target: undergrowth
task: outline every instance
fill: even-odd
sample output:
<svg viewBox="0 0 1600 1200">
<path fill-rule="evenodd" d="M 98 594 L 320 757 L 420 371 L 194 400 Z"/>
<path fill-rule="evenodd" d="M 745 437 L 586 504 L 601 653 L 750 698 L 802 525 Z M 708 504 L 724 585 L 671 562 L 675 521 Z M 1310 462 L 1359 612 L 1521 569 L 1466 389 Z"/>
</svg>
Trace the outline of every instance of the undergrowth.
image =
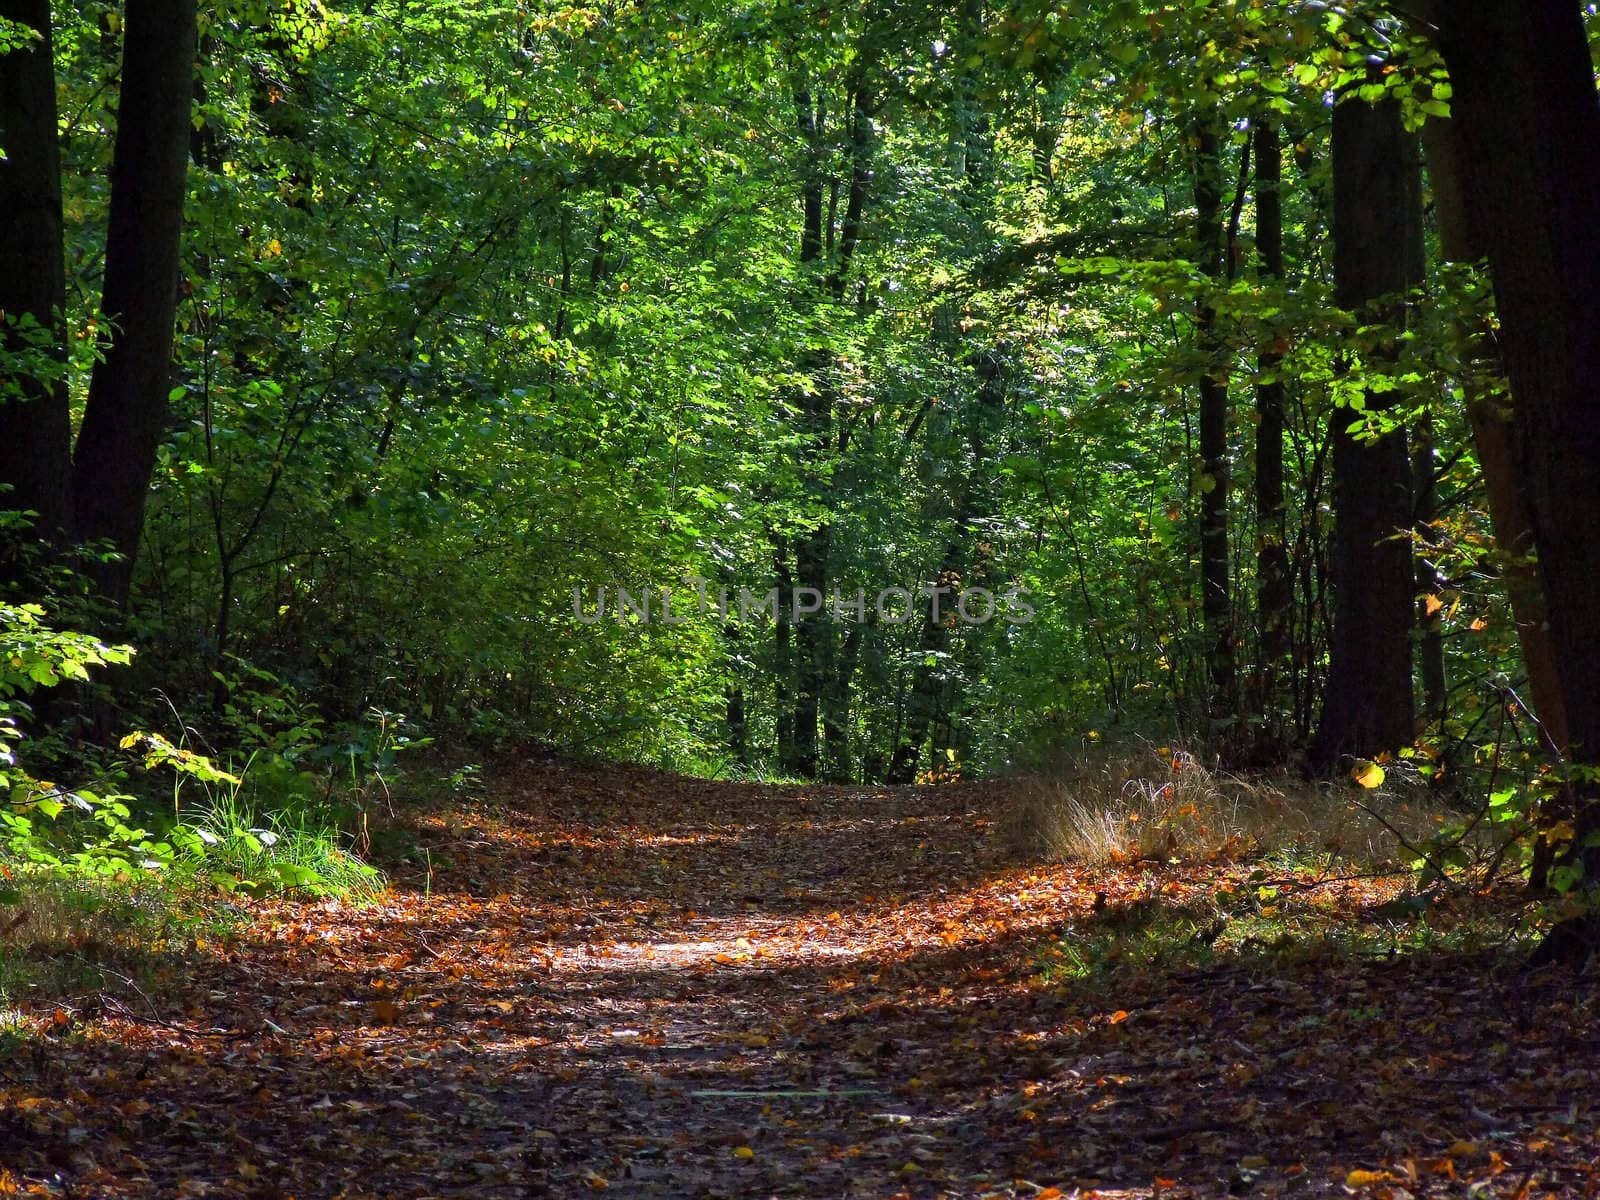
<svg viewBox="0 0 1600 1200">
<path fill-rule="evenodd" d="M 1016 806 L 1008 816 L 1013 837 L 1029 852 L 1052 858 L 1106 866 L 1148 861 L 1191 864 L 1242 861 L 1270 857 L 1287 866 L 1314 870 L 1336 861 L 1407 869 L 1449 818 L 1445 809 L 1427 797 L 1425 787 L 1400 781 L 1372 791 L 1353 785 L 1313 783 L 1287 776 L 1247 777 L 1210 769 L 1195 755 L 1169 748 L 1144 746 L 1105 754 L 1051 777 L 1018 781 Z"/>
<path fill-rule="evenodd" d="M 106 993 L 147 1000 L 185 978 L 184 964 L 190 964 L 210 946 L 224 942 L 240 926 L 243 911 L 203 894 L 162 881 L 87 876 L 50 869 L 2 869 L 0 888 L 0 1009 L 24 1010 L 44 1003 L 69 1006 Z"/>
</svg>

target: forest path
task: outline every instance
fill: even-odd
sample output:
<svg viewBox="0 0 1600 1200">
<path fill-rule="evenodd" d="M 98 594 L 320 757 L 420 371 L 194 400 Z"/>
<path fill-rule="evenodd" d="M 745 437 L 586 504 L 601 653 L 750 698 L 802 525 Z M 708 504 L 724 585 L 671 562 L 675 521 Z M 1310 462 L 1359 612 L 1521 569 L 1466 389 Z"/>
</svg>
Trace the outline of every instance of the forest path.
<svg viewBox="0 0 1600 1200">
<path fill-rule="evenodd" d="M 441 808 L 413 823 L 425 861 L 377 905 L 262 903 L 243 944 L 226 950 L 174 999 L 83 1014 L 75 1029 L 0 1108 L 0 1162 L 17 1168 L 8 1185 L 60 1196 L 435 1197 L 771 1197 L 1054 1197 L 1097 1186 L 1102 1194 L 1340 1193 L 1350 1171 L 1424 1152 L 1445 1156 L 1484 1131 L 1484 1107 L 1500 1102 L 1554 1112 L 1549 1083 L 1503 1061 L 1512 1032 L 1504 1000 L 1454 966 L 1335 962 L 1262 975 L 1228 964 L 1119 982 L 1117 992 L 1041 979 L 1049 932 L 1111 920 L 1129 896 L 1158 896 L 1176 911 L 1217 884 L 1216 875 L 1164 869 L 1097 873 L 1015 862 L 997 829 L 992 789 L 844 789 L 715 784 L 624 768 L 581 769 L 535 757 L 499 772 L 487 802 Z M 1091 912 L 1096 888 L 1111 893 L 1105 913 Z"/>
</svg>

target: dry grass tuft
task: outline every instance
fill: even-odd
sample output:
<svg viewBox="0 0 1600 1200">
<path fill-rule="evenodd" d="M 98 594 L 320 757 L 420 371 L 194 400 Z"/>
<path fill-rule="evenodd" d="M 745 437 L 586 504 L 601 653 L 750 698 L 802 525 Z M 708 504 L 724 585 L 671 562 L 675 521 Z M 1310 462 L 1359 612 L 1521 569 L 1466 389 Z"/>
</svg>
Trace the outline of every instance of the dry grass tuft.
<svg viewBox="0 0 1600 1200">
<path fill-rule="evenodd" d="M 1149 860 L 1189 863 L 1231 861 L 1279 853 L 1348 860 L 1377 868 L 1410 860 L 1401 842 L 1420 843 L 1438 829 L 1444 814 L 1417 788 L 1401 785 L 1369 792 L 1354 787 L 1312 783 L 1289 777 L 1246 777 L 1213 771 L 1190 753 L 1163 747 L 1143 747 L 1114 752 L 1080 763 L 1057 776 L 1022 780 L 1010 824 L 1014 838 L 1029 851 L 1055 858 L 1110 865 Z"/>
</svg>

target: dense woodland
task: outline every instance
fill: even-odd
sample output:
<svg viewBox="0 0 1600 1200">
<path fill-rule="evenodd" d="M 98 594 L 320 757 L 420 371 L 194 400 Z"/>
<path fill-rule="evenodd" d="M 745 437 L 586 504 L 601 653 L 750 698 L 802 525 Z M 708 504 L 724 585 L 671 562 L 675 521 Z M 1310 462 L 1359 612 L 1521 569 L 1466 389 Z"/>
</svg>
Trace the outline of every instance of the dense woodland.
<svg viewBox="0 0 1600 1200">
<path fill-rule="evenodd" d="M 1583 399 L 1588 208 L 1565 135 L 1593 116 L 1578 7 L 1459 6 L 1461 17 L 1330 4 L 736 7 L 252 3 L 48 6 L 7 5 L 3 257 L 7 400 L 0 412 L 11 603 L 42 603 L 47 622 L 134 646 L 133 668 L 105 678 L 113 704 L 138 709 L 152 693 L 224 746 L 283 732 L 239 727 L 242 693 L 330 725 L 385 711 L 452 737 L 522 737 L 695 770 L 873 782 L 1014 770 L 1100 737 L 1177 738 L 1233 763 L 1304 761 L 1319 772 L 1401 753 L 1469 801 L 1487 760 L 1527 785 L 1591 732 L 1589 500 L 1596 495 Z M 21 724 L 30 738 L 120 727 L 83 691 Z M 1518 87 L 1552 86 L 1564 67 L 1565 100 L 1526 98 L 1548 147 L 1507 116 Z"/>
<path fill-rule="evenodd" d="M 1536 962 L 1583 963 L 1595 943 L 1590 891 L 1600 869 L 1600 124 L 1594 7 L 1565 0 L 1089 0 L 682 3 L 515 0 L 0 0 L 0 775 L 0 899 L 27 921 L 32 879 L 177 877 L 236 895 L 345 896 L 378 887 L 375 818 L 408 751 L 458 797 L 481 794 L 480 760 L 518 748 L 731 781 L 856 787 L 1066 776 L 1129 746 L 1159 747 L 1163 759 L 1322 794 L 1335 786 L 1396 835 L 1406 805 L 1438 814 L 1425 834 L 1401 836 L 1412 918 L 1445 895 L 1508 888 L 1538 901 Z"/>
</svg>

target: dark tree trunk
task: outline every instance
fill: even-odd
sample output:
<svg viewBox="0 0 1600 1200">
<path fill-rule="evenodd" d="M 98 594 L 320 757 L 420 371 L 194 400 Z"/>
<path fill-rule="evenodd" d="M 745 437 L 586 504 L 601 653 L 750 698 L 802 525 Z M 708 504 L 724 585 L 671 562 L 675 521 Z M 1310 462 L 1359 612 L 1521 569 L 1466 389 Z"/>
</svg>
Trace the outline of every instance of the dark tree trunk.
<svg viewBox="0 0 1600 1200">
<path fill-rule="evenodd" d="M 850 694 L 866 624 L 858 620 L 850 627 L 834 663 L 822 709 L 823 740 L 826 752 L 825 773 L 830 782 L 848 783 L 852 775 L 850 740 Z"/>
<path fill-rule="evenodd" d="M 1320 770 L 1333 767 L 1345 756 L 1370 756 L 1410 745 L 1415 735 L 1412 647 L 1414 575 L 1409 537 L 1413 520 L 1411 468 L 1404 429 L 1393 430 L 1374 440 L 1347 432 L 1358 415 L 1343 407 L 1332 414 L 1334 537 L 1331 571 L 1333 602 L 1329 674 L 1322 715 L 1311 749 L 1311 763 Z M 1336 298 L 1341 307 L 1357 312 L 1364 324 L 1389 324 L 1397 340 L 1404 327 L 1403 295 L 1420 279 L 1422 260 L 1420 161 L 1415 138 L 1404 130 L 1399 104 L 1388 100 L 1373 104 L 1352 98 L 1336 107 L 1333 119 L 1334 247 Z M 1369 412 L 1387 406 L 1388 394 L 1368 393 Z"/>
<path fill-rule="evenodd" d="M 1514 454 L 1538 559 L 1573 761 L 1586 768 L 1600 764 L 1600 502 L 1600 154 L 1600 111 L 1581 4 L 1556 0 L 1451 0 L 1436 12 L 1439 42 L 1451 74 L 1470 223 L 1487 248 L 1501 324 L 1501 342 L 1512 387 Z M 1583 846 L 1600 825 L 1595 783 L 1579 779 L 1572 786 L 1575 834 L 1559 865 L 1582 868 L 1587 886 L 1600 882 L 1600 845 Z M 1563 928 L 1544 947 L 1547 957 L 1585 958 L 1594 946 L 1595 918 Z"/>
<path fill-rule="evenodd" d="M 748 737 L 748 729 L 743 689 L 731 685 L 726 692 L 726 719 L 729 747 L 735 761 L 741 766 L 749 766 Z"/>
<path fill-rule="evenodd" d="M 818 719 L 830 631 L 821 612 L 804 612 L 794 609 L 794 684 L 789 771 L 809 779 L 817 774 Z M 803 87 L 796 94 L 797 122 L 806 143 L 801 195 L 802 223 L 799 258 L 803 270 L 817 267 L 824 254 L 825 153 L 821 107 Z M 799 399 L 799 418 L 806 438 L 805 463 L 808 485 L 823 487 L 816 462 L 828 445 L 833 401 L 825 378 L 829 358 L 826 347 L 816 346 L 806 351 L 807 368 L 814 381 L 812 389 Z M 795 537 L 795 584 L 801 595 L 825 591 L 831 532 L 825 522 Z"/>
<path fill-rule="evenodd" d="M 0 582 L 21 588 L 29 599 L 36 589 L 37 548 L 57 545 L 70 524 L 70 422 L 64 376 L 64 335 L 61 318 L 65 302 L 62 209 L 56 97 L 48 0 L 0 0 L 0 16 L 40 32 L 41 40 L 0 60 L 0 277 L 0 361 L 26 364 L 21 372 L 8 365 L 0 376 L 0 482 L 10 487 L 0 498 L 0 512 L 36 512 L 29 529 L 0 528 Z M 27 319 L 34 329 L 25 332 L 20 324 Z"/>
<path fill-rule="evenodd" d="M 774 540 L 774 567 L 776 583 L 775 642 L 773 672 L 776 753 L 778 761 L 785 772 L 793 773 L 795 769 L 793 711 L 791 706 L 792 652 L 792 634 L 791 615 L 794 589 L 786 541 L 777 536 Z"/>
<path fill-rule="evenodd" d="M 926 608 L 918 643 L 918 659 L 907 704 L 906 717 L 886 775 L 886 783 L 898 785 L 915 783 L 922 746 L 930 732 L 938 706 L 952 621 L 950 614 L 955 610 L 954 590 L 959 587 L 963 547 L 953 539 L 947 549 Z"/>
<path fill-rule="evenodd" d="M 1263 381 L 1256 390 L 1257 425 L 1255 443 L 1255 511 L 1257 526 L 1257 597 L 1260 649 L 1257 715 L 1263 719 L 1263 736 L 1274 738 L 1276 698 L 1290 667 L 1293 591 L 1287 544 L 1284 470 L 1285 390 L 1279 374 L 1282 358 L 1274 347 L 1259 355 L 1259 368 Z M 1255 129 L 1257 241 L 1262 278 L 1275 284 L 1283 278 L 1282 146 L 1277 125 L 1267 117 Z"/>
<path fill-rule="evenodd" d="M 1465 404 L 1501 559 L 1501 571 L 1529 680 L 1530 700 L 1549 750 L 1565 755 L 1568 744 L 1567 722 L 1542 588 L 1535 561 L 1532 519 L 1523 492 L 1513 444 L 1511 410 L 1481 384 L 1483 369 L 1470 363 L 1462 373 L 1467 389 Z M 1446 261 L 1470 263 L 1485 257 L 1485 250 L 1470 221 L 1461 170 L 1458 132 L 1453 121 L 1429 120 L 1422 130 L 1439 231 L 1441 254 Z M 1462 345 L 1503 371 L 1500 352 L 1489 330 L 1460 329 L 1457 334 Z"/>
<path fill-rule="evenodd" d="M 1197 343 L 1205 361 L 1199 387 L 1199 413 L 1201 466 L 1200 566 L 1210 710 L 1213 720 L 1225 724 L 1237 715 L 1228 513 L 1232 471 L 1228 453 L 1228 397 L 1225 369 L 1220 360 L 1224 352 L 1215 309 L 1209 299 L 1202 302 L 1197 315 Z M 1225 256 L 1221 165 L 1217 120 L 1211 116 L 1198 126 L 1193 190 L 1197 209 L 1196 242 L 1200 269 L 1219 286 L 1225 274 Z"/>
<path fill-rule="evenodd" d="M 154 463 L 167 418 L 181 238 L 188 163 L 196 29 L 196 0 L 128 0 L 125 8 L 123 68 L 113 162 L 102 311 L 107 321 L 105 357 L 94 369 L 72 470 L 76 534 L 81 541 L 108 541 L 121 560 L 90 567 L 100 593 L 118 604 L 126 603 Z"/>
<path fill-rule="evenodd" d="M 831 526 L 824 524 L 796 537 L 796 582 L 806 604 L 797 606 L 795 623 L 796 679 L 793 736 L 793 770 L 804 778 L 814 778 L 819 771 L 818 734 L 822 700 L 832 656 L 832 624 L 827 610 L 827 578 L 831 544 Z M 814 604 L 818 595 L 824 596 L 824 611 L 804 611 Z"/>
</svg>

